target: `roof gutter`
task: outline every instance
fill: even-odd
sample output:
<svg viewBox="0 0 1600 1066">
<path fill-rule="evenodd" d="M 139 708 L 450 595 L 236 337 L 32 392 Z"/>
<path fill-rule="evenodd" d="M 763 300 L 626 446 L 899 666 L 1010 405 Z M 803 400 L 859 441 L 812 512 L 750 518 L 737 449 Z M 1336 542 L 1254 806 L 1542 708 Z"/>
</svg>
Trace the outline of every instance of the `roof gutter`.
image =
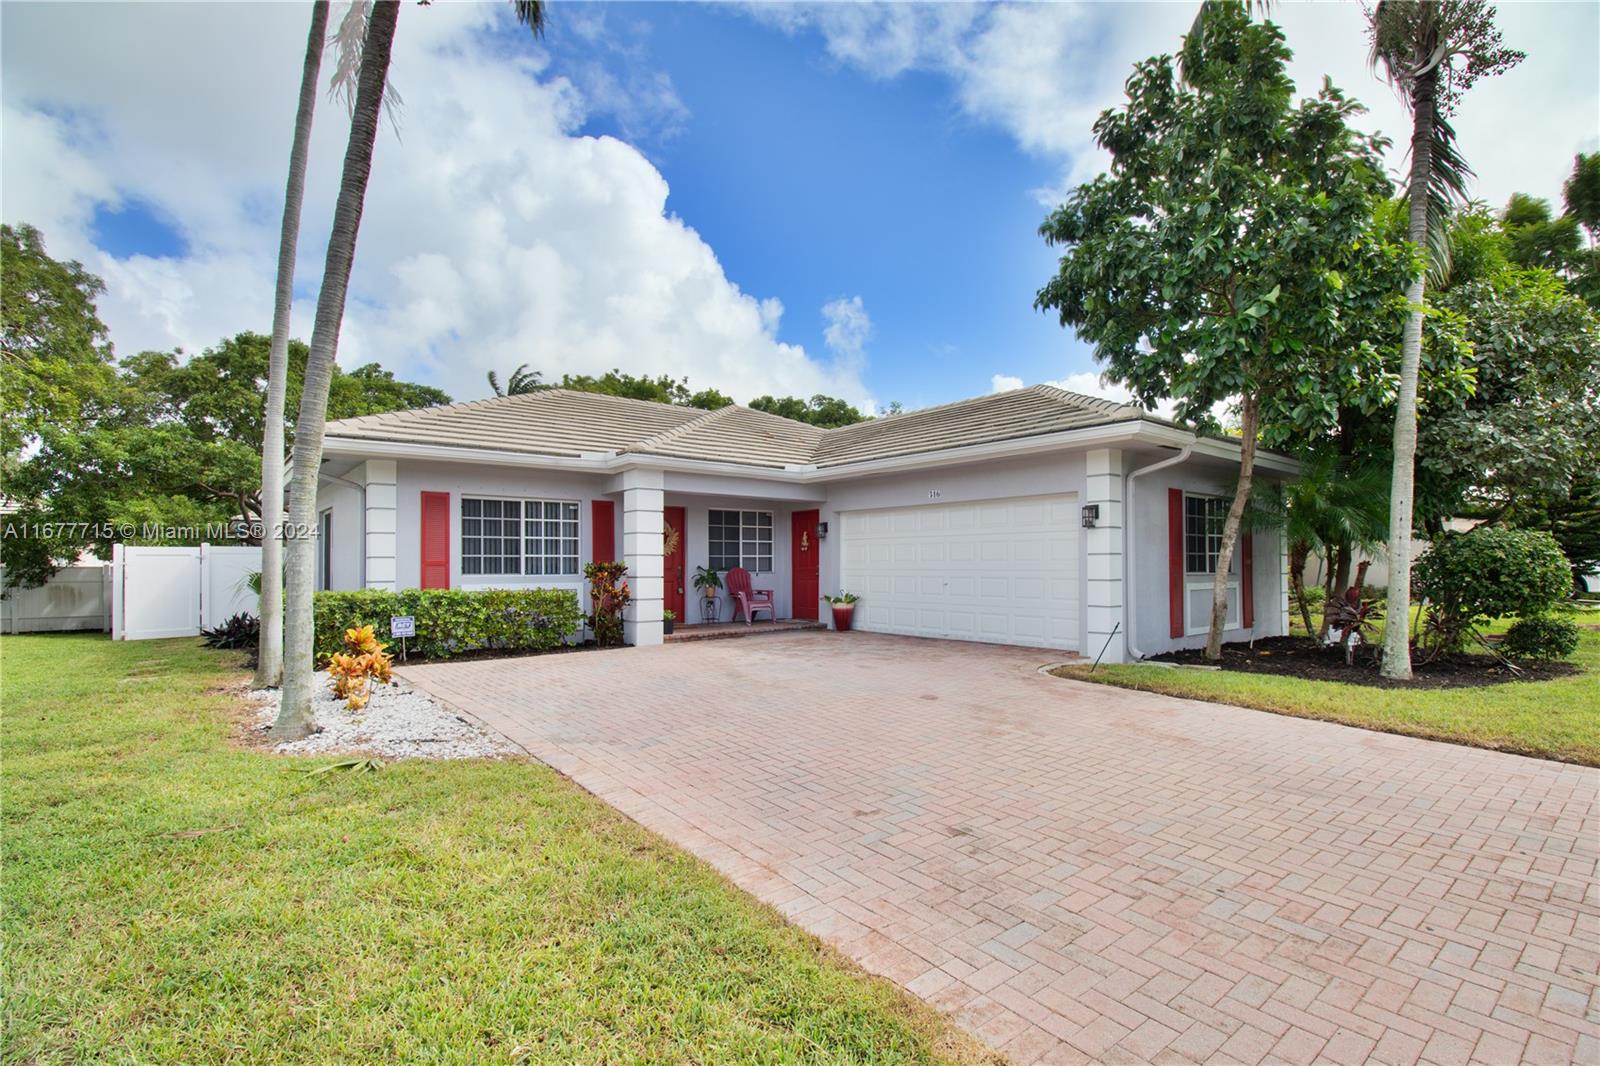
<svg viewBox="0 0 1600 1066">
<path fill-rule="evenodd" d="M 1187 461 L 1201 442 L 1195 438 L 1174 456 L 1139 468 L 1129 473 L 1125 478 L 1123 529 L 1125 559 L 1123 584 L 1124 618 L 1127 651 L 1130 658 L 1135 661 L 1145 658 L 1134 642 L 1137 632 L 1134 616 L 1134 597 L 1130 591 L 1136 587 L 1134 580 L 1136 547 L 1137 541 L 1133 531 L 1136 480 L 1144 475 L 1179 465 Z"/>
</svg>

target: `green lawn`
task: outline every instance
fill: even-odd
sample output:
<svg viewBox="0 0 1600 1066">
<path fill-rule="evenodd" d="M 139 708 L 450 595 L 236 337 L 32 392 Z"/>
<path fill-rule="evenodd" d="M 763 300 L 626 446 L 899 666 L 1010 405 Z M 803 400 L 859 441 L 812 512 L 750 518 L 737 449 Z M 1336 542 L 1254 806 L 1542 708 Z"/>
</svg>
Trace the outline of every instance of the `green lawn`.
<svg viewBox="0 0 1600 1066">
<path fill-rule="evenodd" d="M 1408 691 L 1225 670 L 1175 669 L 1144 665 L 1103 665 L 1091 673 L 1087 666 L 1067 666 L 1054 671 L 1060 676 L 1331 721 L 1372 729 L 1600 766 L 1600 632 L 1584 630 L 1575 660 L 1584 672 L 1568 678 L 1537 682 L 1511 682 L 1472 688 Z"/>
<path fill-rule="evenodd" d="M 127 1061 L 733 1062 L 988 1062 L 988 1054 L 915 998 L 861 972 L 693 859 L 638 827 L 552 771 L 528 761 L 392 764 L 377 773 L 288 773 L 329 760 L 285 760 L 238 748 L 230 740 L 236 700 L 221 688 L 244 677 L 233 654 L 203 651 L 192 641 L 121 643 L 91 636 L 0 637 L 0 707 L 3 711 L 4 1062 Z"/>
</svg>

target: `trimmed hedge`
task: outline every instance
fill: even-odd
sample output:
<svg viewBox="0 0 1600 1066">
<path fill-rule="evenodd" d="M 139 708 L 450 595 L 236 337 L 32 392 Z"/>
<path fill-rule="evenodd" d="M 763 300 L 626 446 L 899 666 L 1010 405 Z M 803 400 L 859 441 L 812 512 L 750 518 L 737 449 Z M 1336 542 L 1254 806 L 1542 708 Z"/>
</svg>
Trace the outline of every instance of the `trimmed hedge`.
<svg viewBox="0 0 1600 1066">
<path fill-rule="evenodd" d="M 581 635 L 583 620 L 576 591 L 538 588 L 476 590 L 440 589 L 392 591 L 371 589 L 346 592 L 318 592 L 314 598 L 315 646 L 319 664 L 340 648 L 343 631 L 352 626 L 372 624 L 380 639 L 392 643 L 397 654 L 399 641 L 388 637 L 391 616 L 414 616 L 416 637 L 406 639 L 407 654 L 435 660 L 482 651 L 533 652 L 553 649 L 571 637 Z"/>
</svg>

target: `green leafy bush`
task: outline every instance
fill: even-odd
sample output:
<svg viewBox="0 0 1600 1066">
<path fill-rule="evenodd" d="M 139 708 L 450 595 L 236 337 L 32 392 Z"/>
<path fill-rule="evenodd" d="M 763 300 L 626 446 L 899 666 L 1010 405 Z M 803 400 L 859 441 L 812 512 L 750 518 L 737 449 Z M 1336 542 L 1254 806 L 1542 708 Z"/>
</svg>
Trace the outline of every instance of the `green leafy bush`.
<svg viewBox="0 0 1600 1066">
<path fill-rule="evenodd" d="M 1501 650 L 1510 657 L 1524 659 L 1565 659 L 1576 652 L 1580 637 L 1579 627 L 1571 620 L 1555 616 L 1541 615 L 1518 620 L 1507 631 L 1501 644 Z"/>
<path fill-rule="evenodd" d="M 587 620 L 595 635 L 596 642 L 604 647 L 622 645 L 624 638 L 623 611 L 631 600 L 631 591 L 625 579 L 627 567 L 623 561 L 585 564 L 583 574 L 589 582 L 592 611 Z"/>
<path fill-rule="evenodd" d="M 1548 532 L 1483 526 L 1466 533 L 1443 533 L 1417 562 L 1413 575 L 1414 592 L 1430 601 L 1429 635 L 1437 650 L 1459 647 L 1471 628 L 1491 618 L 1509 616 L 1530 617 L 1543 615 L 1565 599 L 1571 586 L 1570 565 L 1557 543 Z"/>
<path fill-rule="evenodd" d="M 315 645 L 319 664 L 341 649 L 345 630 L 371 624 L 379 635 L 388 634 L 391 616 L 414 616 L 417 636 L 406 639 L 406 653 L 436 660 L 481 651 L 527 652 L 548 650 L 581 633 L 583 620 L 575 590 L 537 588 L 478 590 L 439 589 L 391 591 L 371 589 L 347 592 L 318 592 L 315 598 Z"/>
</svg>

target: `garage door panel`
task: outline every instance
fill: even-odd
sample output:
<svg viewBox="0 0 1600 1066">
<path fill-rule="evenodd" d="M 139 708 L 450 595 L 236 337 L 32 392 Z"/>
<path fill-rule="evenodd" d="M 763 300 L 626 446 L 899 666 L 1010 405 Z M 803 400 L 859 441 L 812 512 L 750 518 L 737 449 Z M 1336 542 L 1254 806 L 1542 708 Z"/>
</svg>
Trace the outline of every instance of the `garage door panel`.
<svg viewBox="0 0 1600 1066">
<path fill-rule="evenodd" d="M 867 590 L 872 601 L 858 607 L 858 626 L 868 631 L 1076 648 L 1079 637 L 1078 551 L 1075 496 L 991 500 L 976 504 L 939 504 L 874 512 L 846 512 L 840 516 L 844 533 L 842 579 L 845 589 Z"/>
</svg>

